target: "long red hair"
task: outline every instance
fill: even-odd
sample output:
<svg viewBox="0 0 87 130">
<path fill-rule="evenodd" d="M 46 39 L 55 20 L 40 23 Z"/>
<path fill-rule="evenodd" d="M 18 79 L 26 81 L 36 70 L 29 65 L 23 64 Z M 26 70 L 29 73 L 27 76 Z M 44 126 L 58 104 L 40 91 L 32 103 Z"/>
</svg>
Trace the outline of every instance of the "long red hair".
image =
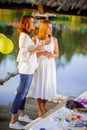
<svg viewBox="0 0 87 130">
<path fill-rule="evenodd" d="M 28 33 L 29 35 L 29 22 L 30 18 L 33 18 L 33 16 L 25 15 L 21 18 L 17 31 L 19 34 L 22 32 Z"/>
<path fill-rule="evenodd" d="M 38 37 L 41 41 L 42 40 L 46 39 L 46 37 L 48 29 L 48 25 L 49 23 L 52 24 L 51 22 L 47 20 L 43 20 L 40 24 L 39 28 Z"/>
</svg>

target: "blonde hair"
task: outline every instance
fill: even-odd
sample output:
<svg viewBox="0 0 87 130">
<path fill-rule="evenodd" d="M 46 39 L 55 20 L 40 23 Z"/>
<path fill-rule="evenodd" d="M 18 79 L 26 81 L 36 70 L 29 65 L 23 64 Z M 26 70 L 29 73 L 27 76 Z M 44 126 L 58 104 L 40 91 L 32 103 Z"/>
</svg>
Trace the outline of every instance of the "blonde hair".
<svg viewBox="0 0 87 130">
<path fill-rule="evenodd" d="M 30 18 L 33 18 L 33 16 L 24 15 L 21 19 L 18 27 L 17 31 L 20 35 L 21 32 L 25 32 L 25 33 L 29 34 L 29 28 L 30 30 L 29 23 Z"/>
<path fill-rule="evenodd" d="M 51 25 L 52 23 L 51 22 L 47 20 L 43 20 L 40 24 L 39 28 L 38 37 L 41 41 L 42 40 L 46 39 L 46 38 L 48 27 L 49 22 Z"/>
</svg>

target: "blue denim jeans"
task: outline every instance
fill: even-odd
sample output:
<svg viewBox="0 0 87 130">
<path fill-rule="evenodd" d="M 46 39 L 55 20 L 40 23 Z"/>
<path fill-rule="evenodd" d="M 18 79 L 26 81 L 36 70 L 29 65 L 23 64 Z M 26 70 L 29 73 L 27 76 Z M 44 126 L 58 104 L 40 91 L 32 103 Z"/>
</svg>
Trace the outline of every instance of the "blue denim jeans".
<svg viewBox="0 0 87 130">
<path fill-rule="evenodd" d="M 14 100 L 12 105 L 11 112 L 13 114 L 17 114 L 18 110 L 24 110 L 25 106 L 26 96 L 29 90 L 33 76 L 33 74 L 25 75 L 27 74 L 20 74 L 20 82 L 19 87 L 17 91 L 17 93 Z"/>
</svg>

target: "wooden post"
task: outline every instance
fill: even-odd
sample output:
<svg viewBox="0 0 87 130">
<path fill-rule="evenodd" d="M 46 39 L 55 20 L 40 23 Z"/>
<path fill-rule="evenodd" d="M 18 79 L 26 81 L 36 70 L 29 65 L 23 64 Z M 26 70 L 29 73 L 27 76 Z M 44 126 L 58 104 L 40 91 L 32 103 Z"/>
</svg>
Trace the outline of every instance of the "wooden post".
<svg viewBox="0 0 87 130">
<path fill-rule="evenodd" d="M 43 4 L 42 6 L 42 4 L 38 4 L 38 9 L 39 13 L 44 14 Z"/>
</svg>

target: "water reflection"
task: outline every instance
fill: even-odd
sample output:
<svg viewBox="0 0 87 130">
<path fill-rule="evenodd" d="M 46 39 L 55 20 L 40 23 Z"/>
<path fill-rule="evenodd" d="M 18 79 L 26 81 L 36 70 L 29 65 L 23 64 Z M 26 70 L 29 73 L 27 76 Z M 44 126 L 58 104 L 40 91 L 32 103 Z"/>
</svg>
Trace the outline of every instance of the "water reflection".
<svg viewBox="0 0 87 130">
<path fill-rule="evenodd" d="M 87 63 L 87 56 L 85 56 L 81 54 L 80 55 L 76 53 L 75 52 L 71 59 L 71 62 L 70 63 L 66 65 L 66 60 L 65 62 L 62 67 L 62 65 L 59 66 L 61 67 L 57 67 L 57 77 L 58 89 L 59 93 L 61 93 L 65 95 L 72 96 L 70 95 L 74 96 L 78 96 L 83 92 L 87 90 L 87 73 L 86 69 Z M 64 58 L 63 56 L 62 58 Z M 64 60 L 63 61 L 64 63 Z"/>
<path fill-rule="evenodd" d="M 81 28 L 81 25 L 84 23 L 76 24 L 77 25 L 79 26 L 75 27 L 75 23 L 77 21 L 74 21 L 72 25 L 70 25 L 70 21 L 67 21 L 68 24 L 67 25 L 61 21 L 61 23 L 56 20 L 57 21 L 52 21 L 54 22 L 53 35 L 57 37 L 59 42 L 60 57 L 57 60 L 56 58 L 57 74 L 57 78 L 58 92 L 65 95 L 70 96 L 76 96 L 80 95 L 83 91 L 86 91 L 87 81 L 86 76 L 87 78 L 87 72 L 86 68 L 87 64 L 87 32 L 82 30 L 84 30 L 84 29 Z M 9 55 L 4 55 L 0 53 L 0 78 L 4 78 L 6 76 L 7 72 L 13 72 L 17 70 L 17 66 L 16 59 L 18 51 L 18 35 L 16 32 L 16 27 L 6 24 L 3 26 L 2 27 L 0 23 L 0 32 L 1 32 L 7 35 L 14 43 L 15 47 L 13 52 Z M 14 77 L 13 77 L 2 86 L 0 86 L 0 104 L 7 104 L 11 101 L 12 101 L 15 95 L 15 93 L 16 89 L 19 84 L 19 75 L 18 75 Z M 85 22 L 85 30 L 86 30 L 87 25 Z M 36 23 L 38 22 L 37 20 Z M 74 26 L 72 26 L 73 24 Z"/>
</svg>

